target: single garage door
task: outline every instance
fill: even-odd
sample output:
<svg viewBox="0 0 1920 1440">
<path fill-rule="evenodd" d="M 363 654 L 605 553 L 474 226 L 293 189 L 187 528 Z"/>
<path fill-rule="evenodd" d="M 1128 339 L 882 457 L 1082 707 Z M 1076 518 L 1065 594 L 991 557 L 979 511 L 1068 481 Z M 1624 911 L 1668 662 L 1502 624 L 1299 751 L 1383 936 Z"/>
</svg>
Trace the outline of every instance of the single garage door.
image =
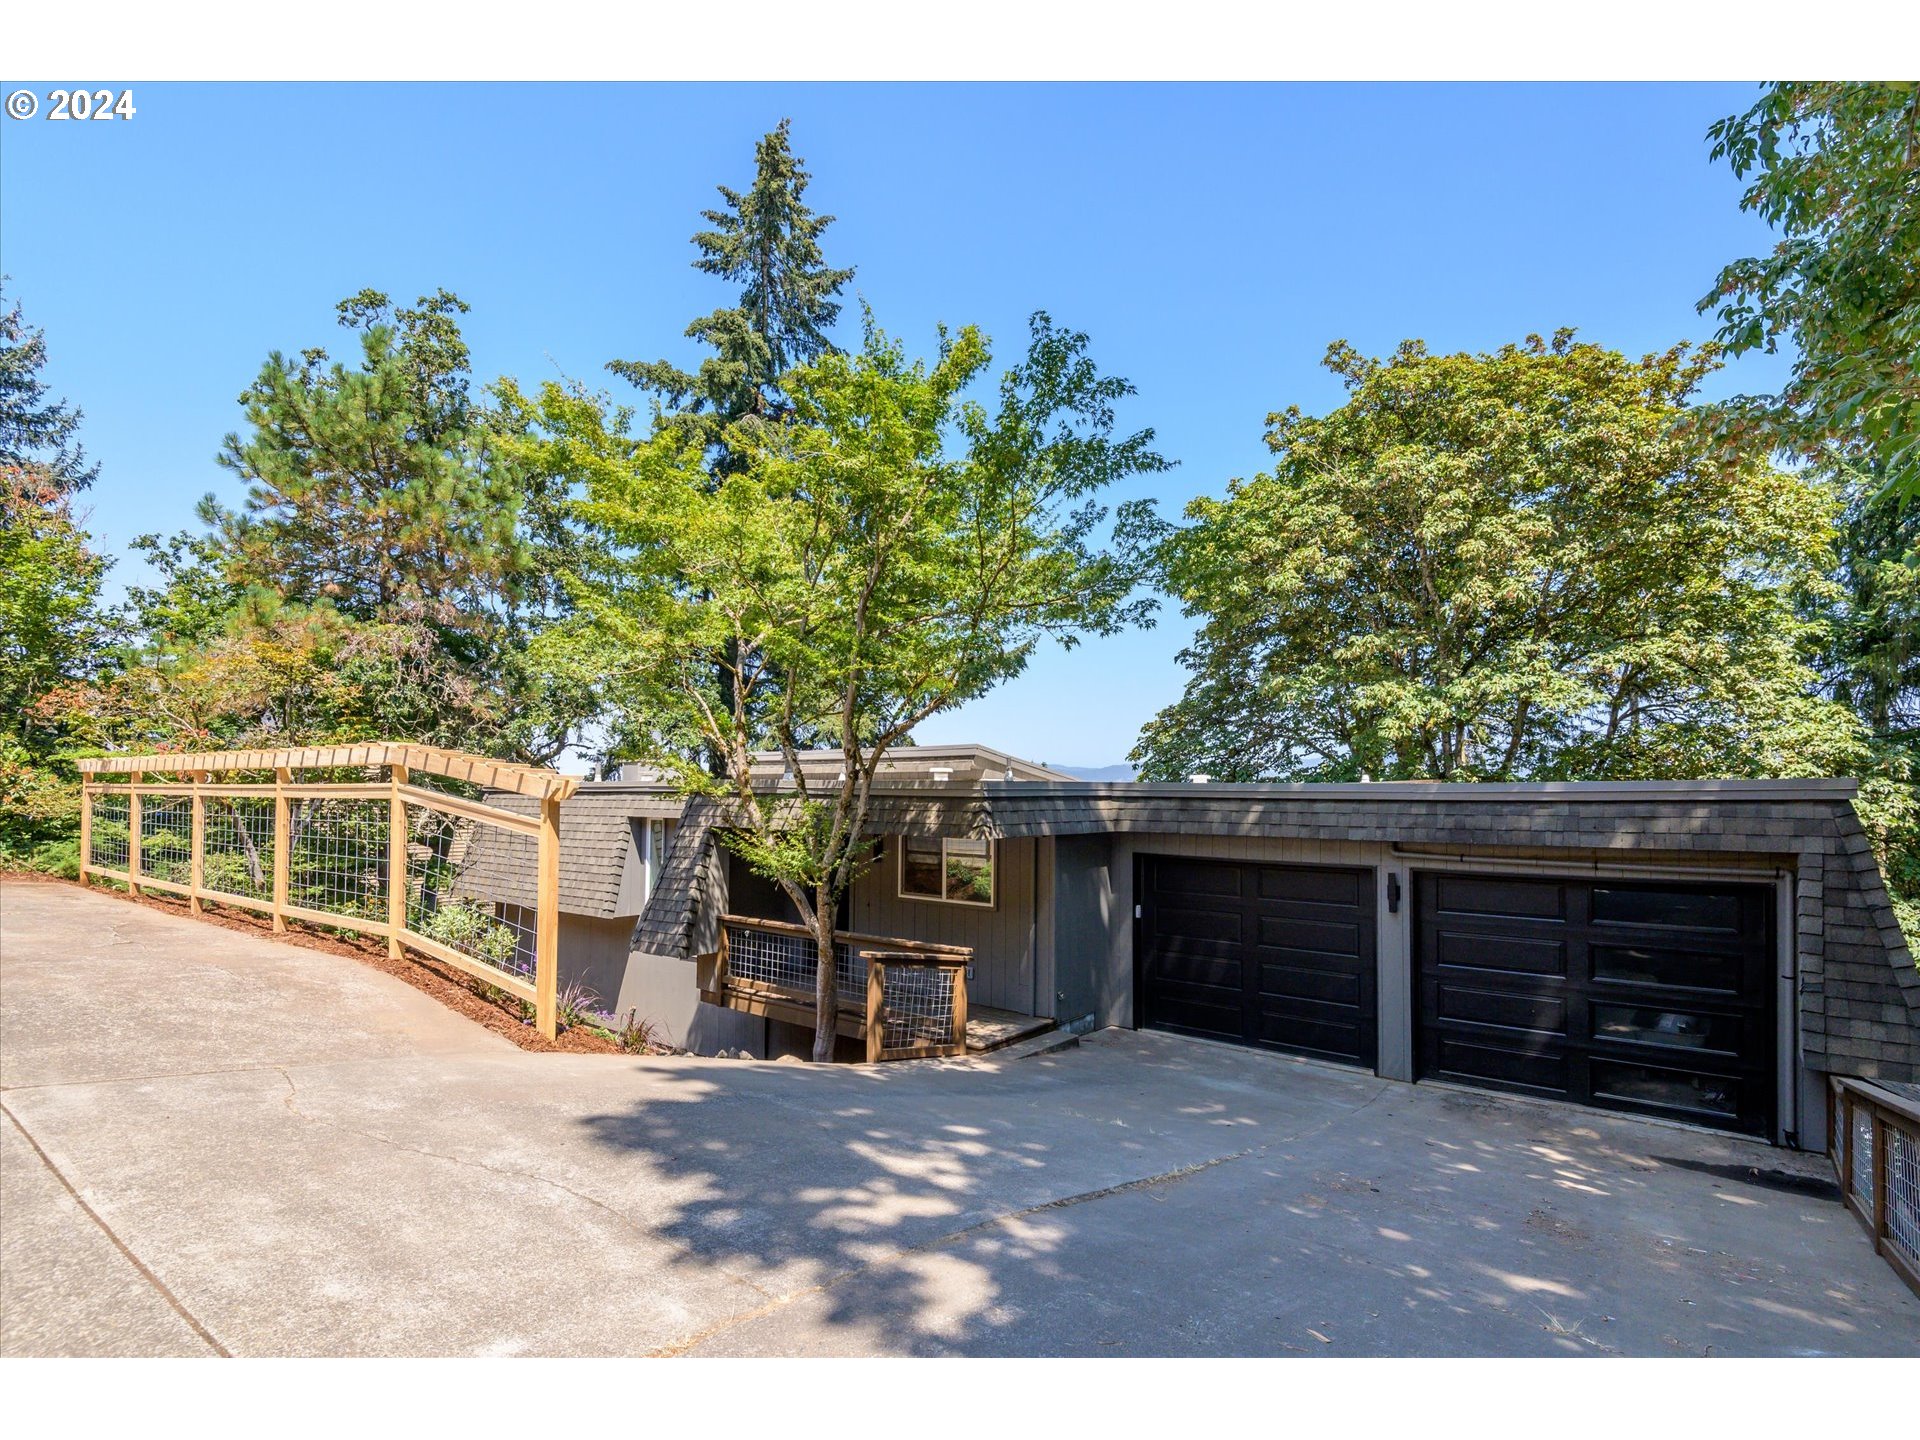
<svg viewBox="0 0 1920 1440">
<path fill-rule="evenodd" d="M 1415 875 L 1420 1073 L 1617 1109 L 1668 1116 L 1771 1137 L 1774 1111 L 1774 892 L 1768 885 L 1567 879 L 1424 873 Z"/>
<path fill-rule="evenodd" d="M 1377 1052 L 1373 874 L 1367 869 L 1270 865 L 1147 855 L 1139 863 L 1138 994 L 1141 1025 L 1374 1066 Z"/>
</svg>

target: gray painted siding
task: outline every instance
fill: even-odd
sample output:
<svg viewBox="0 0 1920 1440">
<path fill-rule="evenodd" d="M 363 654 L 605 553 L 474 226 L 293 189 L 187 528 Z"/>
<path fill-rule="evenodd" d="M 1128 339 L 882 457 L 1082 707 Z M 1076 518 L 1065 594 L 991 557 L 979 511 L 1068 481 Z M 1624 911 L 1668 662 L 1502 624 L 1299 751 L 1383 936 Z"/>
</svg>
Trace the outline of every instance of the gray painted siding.
<svg viewBox="0 0 1920 1440">
<path fill-rule="evenodd" d="M 1060 837 L 1055 839 L 1054 934 L 1052 973 L 1053 1017 L 1066 1025 L 1107 1014 L 1111 1009 L 1109 990 L 1110 938 L 1118 923 L 1111 878 L 1113 840 L 1105 835 Z"/>
<path fill-rule="evenodd" d="M 720 1049 L 744 1049 L 756 1057 L 766 1057 L 767 1022 L 762 1018 L 700 1003 L 697 980 L 697 962 L 693 959 L 634 951 L 627 955 L 624 977 L 619 989 L 618 1014 L 631 1009 L 663 1030 L 665 1040 L 699 1054 L 711 1055 Z"/>
<path fill-rule="evenodd" d="M 996 848 L 997 904 L 991 909 L 899 897 L 896 841 L 890 836 L 876 862 L 854 883 L 849 912 L 850 928 L 857 933 L 969 947 L 975 952 L 969 995 L 971 1002 L 1025 1013 L 1050 1014 L 1046 994 L 1036 989 L 1040 955 L 1038 915 L 1043 891 L 1051 891 L 1051 876 L 1043 882 L 1038 872 L 1048 849 L 1032 838 L 999 841 Z"/>
</svg>

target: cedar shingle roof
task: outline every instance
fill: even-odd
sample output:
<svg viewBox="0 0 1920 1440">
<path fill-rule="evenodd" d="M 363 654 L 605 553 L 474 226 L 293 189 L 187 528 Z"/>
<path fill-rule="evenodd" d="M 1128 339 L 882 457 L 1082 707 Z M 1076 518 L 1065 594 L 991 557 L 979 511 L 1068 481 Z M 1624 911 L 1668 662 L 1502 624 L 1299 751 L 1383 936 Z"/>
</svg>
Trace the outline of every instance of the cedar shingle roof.
<svg viewBox="0 0 1920 1440">
<path fill-rule="evenodd" d="M 633 826 L 636 820 L 680 817 L 682 802 L 651 787 L 587 784 L 561 804 L 560 910 L 601 919 L 622 916 L 622 894 L 639 895 L 639 887 L 626 887 L 628 868 L 640 866 L 641 854 Z M 534 839 L 482 824 L 475 827 L 468 859 L 457 888 L 477 898 L 533 906 L 538 847 Z M 538 800 L 506 793 L 488 792 L 485 803 L 517 813 L 537 816 Z"/>
</svg>

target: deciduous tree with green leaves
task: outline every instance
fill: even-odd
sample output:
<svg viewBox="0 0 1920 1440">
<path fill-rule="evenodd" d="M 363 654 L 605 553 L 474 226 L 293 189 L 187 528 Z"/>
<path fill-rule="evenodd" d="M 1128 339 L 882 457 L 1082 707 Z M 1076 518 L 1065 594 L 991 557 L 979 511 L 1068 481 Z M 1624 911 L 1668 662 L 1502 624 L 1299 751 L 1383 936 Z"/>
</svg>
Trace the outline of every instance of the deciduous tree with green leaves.
<svg viewBox="0 0 1920 1440">
<path fill-rule="evenodd" d="M 1484 354 L 1436 355 L 1412 341 L 1382 362 L 1335 343 L 1325 362 L 1347 384 L 1348 402 L 1321 418 L 1290 409 L 1269 418 L 1275 468 L 1189 505 L 1184 526 L 1137 514 L 1127 533 L 1201 627 L 1181 659 L 1191 672 L 1184 697 L 1149 723 L 1133 755 L 1147 778 L 1172 779 L 1200 770 L 1224 779 L 1392 779 L 1649 778 L 1843 773 L 1860 746 L 1859 727 L 1843 707 L 1819 698 L 1806 655 L 1816 636 L 1795 601 L 1826 588 L 1834 505 L 1827 488 L 1707 433 L 1689 403 L 1718 354 L 1683 346 L 1636 361 L 1563 332 Z"/>
<path fill-rule="evenodd" d="M 1819 461 L 1835 454 L 1909 497 L 1920 498 L 1920 83 L 1908 82 L 1786 82 L 1767 85 L 1753 107 L 1711 126 L 1712 154 L 1748 182 L 1741 208 L 1761 216 L 1780 236 L 1771 252 L 1727 265 L 1698 307 L 1721 320 L 1720 341 L 1734 354 L 1790 342 L 1795 356 L 1784 391 L 1724 407 L 1729 418 L 1759 426 L 1773 442 Z"/>
<path fill-rule="evenodd" d="M 832 929 L 837 902 L 871 854 L 864 831 L 876 771 L 919 725 L 1019 673 L 1041 641 L 1108 632 L 1133 618 L 1133 574 L 1097 543 L 1101 491 L 1122 478 L 1165 468 L 1148 430 L 1118 436 L 1115 409 L 1132 387 L 1097 370 L 1082 336 L 1035 315 L 1027 354 L 984 396 L 973 392 L 991 365 L 987 340 L 972 328 L 945 335 L 932 363 L 916 360 L 870 324 L 858 354 L 825 353 L 781 376 L 788 414 L 730 426 L 724 438 L 734 463 L 718 478 L 710 471 L 705 427 L 671 415 L 638 439 L 594 397 L 549 385 L 539 399 L 545 468 L 578 476 L 587 497 L 580 514 L 603 541 L 598 564 L 574 577 L 580 613 L 564 634 L 574 665 L 601 676 L 610 700 L 645 722 L 637 728 L 687 792 L 723 803 L 731 844 L 755 870 L 779 885 L 815 936 L 818 957 L 816 1060 L 832 1058 L 837 1004 Z M 750 757 L 764 747 L 784 754 L 790 782 L 755 779 Z M 838 778 L 823 782 L 801 755 L 822 738 L 839 757 Z M 723 758 L 719 776 L 687 760 L 689 742 Z"/>
<path fill-rule="evenodd" d="M 1752 106 L 1711 126 L 1712 155 L 1747 183 L 1741 207 L 1765 220 L 1779 236 L 1771 251 L 1727 265 L 1698 307 L 1720 320 L 1719 338 L 1734 354 L 1789 345 L 1793 358 L 1787 383 L 1778 394 L 1740 397 L 1717 408 L 1723 428 L 1749 444 L 1772 444 L 1825 478 L 1845 498 L 1833 592 L 1808 613 L 1826 629 L 1819 664 L 1833 694 L 1852 705 L 1873 736 L 1859 804 L 1910 935 L 1920 934 L 1920 798 L 1912 783 L 1920 768 L 1920 377 L 1920 85 L 1913 82 L 1799 82 L 1769 83 Z"/>
</svg>

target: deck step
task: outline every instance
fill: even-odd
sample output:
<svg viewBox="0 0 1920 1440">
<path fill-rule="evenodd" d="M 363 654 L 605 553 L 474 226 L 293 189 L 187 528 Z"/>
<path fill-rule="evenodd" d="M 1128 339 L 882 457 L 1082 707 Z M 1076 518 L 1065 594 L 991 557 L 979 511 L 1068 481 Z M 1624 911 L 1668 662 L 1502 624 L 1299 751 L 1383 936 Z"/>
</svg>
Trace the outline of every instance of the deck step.
<svg viewBox="0 0 1920 1440">
<path fill-rule="evenodd" d="M 968 1013 L 967 1034 L 967 1054 L 984 1054 L 1019 1042 L 1054 1029 L 1056 1024 L 1052 1019 L 987 1007 L 973 1007 Z"/>
</svg>

